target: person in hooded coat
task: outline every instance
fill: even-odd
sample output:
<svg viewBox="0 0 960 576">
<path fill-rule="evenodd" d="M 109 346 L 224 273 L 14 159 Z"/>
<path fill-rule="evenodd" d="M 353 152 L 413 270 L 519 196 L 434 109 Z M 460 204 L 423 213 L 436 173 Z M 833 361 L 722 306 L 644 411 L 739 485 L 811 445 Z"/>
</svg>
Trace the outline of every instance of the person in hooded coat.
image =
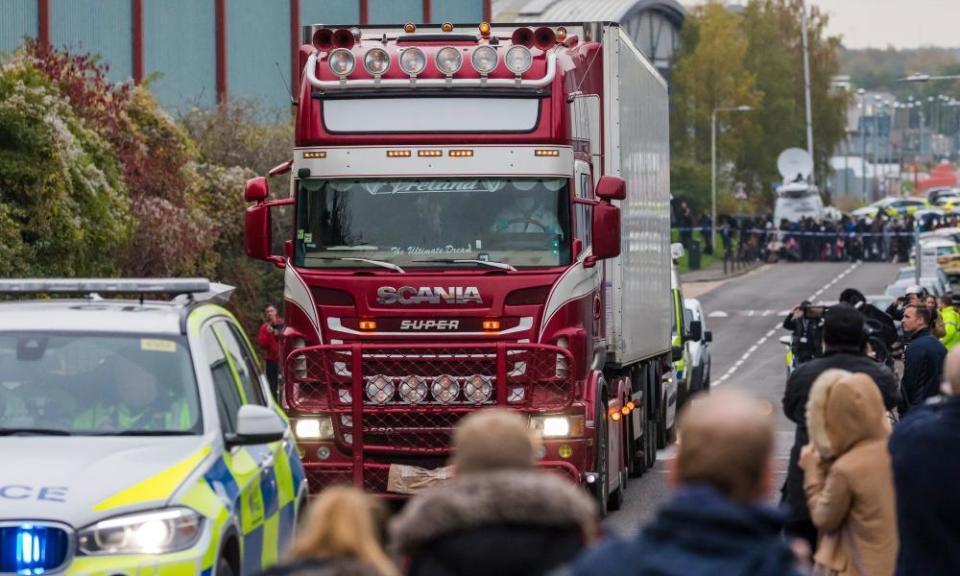
<svg viewBox="0 0 960 576">
<path fill-rule="evenodd" d="M 536 469 L 536 439 L 531 436 L 528 420 L 516 413 L 498 409 L 478 411 L 463 419 L 454 432 L 453 453 L 454 478 L 446 483 L 423 492 L 412 498 L 390 527 L 392 541 L 407 567 L 407 576 L 533 576 L 547 573 L 571 561 L 594 538 L 597 528 L 595 502 L 586 492 L 561 475 Z"/>
<path fill-rule="evenodd" d="M 773 460 L 774 432 L 769 408 L 740 392 L 723 389 L 691 399 L 682 411 L 679 422 L 678 450 L 675 458 L 669 461 L 669 479 L 677 492 L 660 508 L 655 519 L 631 539 L 611 539 L 586 552 L 576 562 L 572 570 L 573 576 L 788 576 L 799 575 L 796 557 L 780 535 L 785 519 L 782 513 L 766 504 L 773 485 Z"/>
<path fill-rule="evenodd" d="M 819 533 L 819 541 L 815 558 L 815 575 L 893 576 L 897 556 L 898 540 L 892 467 L 886 445 L 890 430 L 881 395 L 875 382 L 867 374 L 854 374 L 841 370 L 828 370 L 819 376 L 812 388 L 807 406 L 807 425 L 811 441 L 801 452 L 800 465 L 804 472 L 804 487 L 811 518 Z"/>
</svg>

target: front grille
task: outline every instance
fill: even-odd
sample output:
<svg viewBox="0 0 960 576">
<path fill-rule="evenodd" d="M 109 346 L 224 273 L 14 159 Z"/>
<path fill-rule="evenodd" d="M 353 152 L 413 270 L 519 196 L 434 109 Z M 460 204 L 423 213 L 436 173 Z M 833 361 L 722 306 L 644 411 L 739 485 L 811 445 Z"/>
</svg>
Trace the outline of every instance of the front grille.
<svg viewBox="0 0 960 576">
<path fill-rule="evenodd" d="M 0 525 L 0 574 L 40 574 L 57 570 L 63 567 L 68 560 L 71 548 L 70 534 L 62 527 L 43 523 L 21 522 Z"/>
</svg>

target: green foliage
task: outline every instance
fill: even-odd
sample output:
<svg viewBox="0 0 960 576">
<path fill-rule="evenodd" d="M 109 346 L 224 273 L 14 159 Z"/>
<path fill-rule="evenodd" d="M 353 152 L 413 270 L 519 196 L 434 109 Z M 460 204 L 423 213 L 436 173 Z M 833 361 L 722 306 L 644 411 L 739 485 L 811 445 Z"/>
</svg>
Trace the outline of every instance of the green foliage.
<svg viewBox="0 0 960 576">
<path fill-rule="evenodd" d="M 123 247 L 131 226 L 129 204 L 119 166 L 108 144 L 76 114 L 54 85 L 35 68 L 27 57 L 7 62 L 0 70 L 0 235 L 1 272 L 5 274 L 56 275 L 70 276 L 112 274 L 118 270 L 115 256 Z"/>
<path fill-rule="evenodd" d="M 674 76 L 671 113 L 674 192 L 699 207 L 709 203 L 710 115 L 718 108 L 747 105 L 754 107 L 749 113 L 720 112 L 717 117 L 718 135 L 717 143 L 718 187 L 722 196 L 732 190 L 734 182 L 744 182 L 750 197 L 743 209 L 758 212 L 772 207 L 772 187 L 781 180 L 776 168 L 777 155 L 786 147 L 806 147 L 805 111 L 801 35 L 801 0 L 752 0 L 741 14 L 733 13 L 714 1 L 692 10 L 684 24 Z M 846 97 L 831 92 L 830 81 L 838 72 L 839 38 L 826 36 L 827 17 L 813 7 L 808 17 L 816 172 L 821 182 L 828 177 L 829 159 L 835 146 L 844 138 Z M 707 171 L 707 186 L 696 185 Z"/>
<path fill-rule="evenodd" d="M 248 329 L 254 330 L 264 301 L 278 302 L 282 294 L 282 277 L 273 266 L 248 260 L 243 249 L 244 202 L 242 192 L 245 180 L 289 158 L 293 132 L 289 125 L 272 125 L 250 105 L 223 105 L 215 111 L 194 111 L 180 124 L 161 110 L 147 89 L 109 82 L 96 57 L 52 50 L 30 41 L 0 68 L 0 276 L 206 276 L 238 287 L 232 307 Z"/>
</svg>

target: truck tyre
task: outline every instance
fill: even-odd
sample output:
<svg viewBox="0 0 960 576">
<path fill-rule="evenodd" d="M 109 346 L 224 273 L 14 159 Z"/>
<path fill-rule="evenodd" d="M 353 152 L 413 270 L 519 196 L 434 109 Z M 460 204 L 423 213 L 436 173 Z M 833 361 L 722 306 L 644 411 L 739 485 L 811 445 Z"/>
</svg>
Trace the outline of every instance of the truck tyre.
<svg viewBox="0 0 960 576">
<path fill-rule="evenodd" d="M 635 411 L 640 415 L 639 431 L 640 437 L 636 437 L 637 430 L 634 426 L 634 419 L 631 414 L 627 428 L 627 440 L 625 444 L 626 450 L 628 476 L 632 478 L 640 477 L 648 469 L 647 448 L 647 431 L 648 427 L 647 423 L 649 419 L 645 405 L 647 401 L 646 388 L 646 379 L 643 375 L 645 370 L 637 369 L 631 377 L 634 381 L 631 390 L 644 389 L 644 403 L 635 407 Z"/>
<path fill-rule="evenodd" d="M 659 376 L 655 368 L 651 368 L 652 378 L 648 381 L 645 396 L 645 401 L 646 405 L 643 407 L 645 415 L 644 445 L 646 464 L 647 469 L 651 469 L 655 464 L 657 456 L 656 437 L 658 428 L 655 407 L 652 402 L 654 395 L 655 388 L 652 383 Z"/>
<path fill-rule="evenodd" d="M 597 434 L 595 471 L 597 475 L 594 488 L 594 495 L 597 501 L 600 517 L 605 517 L 608 509 L 609 495 L 609 476 L 608 445 L 609 437 L 606 409 L 608 398 L 605 390 L 601 390 L 597 404 L 596 427 Z"/>
<path fill-rule="evenodd" d="M 628 474 L 627 474 L 625 469 L 623 469 L 618 473 L 619 479 L 619 486 L 609 495 L 608 504 L 608 510 L 612 511 L 616 511 L 620 510 L 625 500 L 625 488 Z"/>
<path fill-rule="evenodd" d="M 656 445 L 657 449 L 662 449 L 666 447 L 668 439 L 668 432 L 666 423 L 667 417 L 667 401 L 664 393 L 661 399 L 657 428 L 657 435 Z"/>
</svg>

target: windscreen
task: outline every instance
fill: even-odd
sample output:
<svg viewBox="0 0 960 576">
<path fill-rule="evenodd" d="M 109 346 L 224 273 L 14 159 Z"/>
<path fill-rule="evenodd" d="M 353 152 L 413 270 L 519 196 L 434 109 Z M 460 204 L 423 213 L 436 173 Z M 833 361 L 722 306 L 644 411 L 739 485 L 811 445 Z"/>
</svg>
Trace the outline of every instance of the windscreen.
<svg viewBox="0 0 960 576">
<path fill-rule="evenodd" d="M 452 260 L 477 260 L 507 264 L 516 267 L 544 267 L 565 265 L 570 263 L 570 227 L 569 180 L 562 178 L 449 178 L 445 179 L 365 179 L 305 180 L 300 181 L 297 201 L 296 262 L 299 266 L 318 268 L 346 268 L 377 266 L 357 259 L 371 260 L 403 266 L 466 266 Z"/>
<path fill-rule="evenodd" d="M 184 340 L 175 337 L 24 332 L 20 333 L 0 333 L 0 434 L 133 435 L 199 434 L 202 430 L 196 380 Z"/>
</svg>

